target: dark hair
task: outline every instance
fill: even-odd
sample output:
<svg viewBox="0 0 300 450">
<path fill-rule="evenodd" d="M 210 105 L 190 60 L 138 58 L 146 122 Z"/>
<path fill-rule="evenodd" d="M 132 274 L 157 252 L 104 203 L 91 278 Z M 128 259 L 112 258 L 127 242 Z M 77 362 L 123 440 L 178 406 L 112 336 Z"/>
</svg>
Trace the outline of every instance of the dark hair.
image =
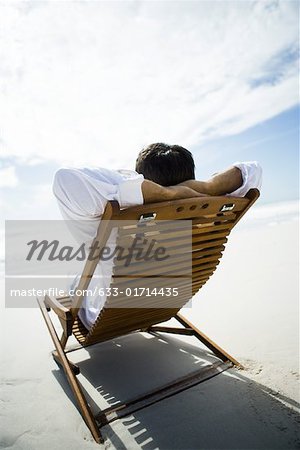
<svg viewBox="0 0 300 450">
<path fill-rule="evenodd" d="M 144 175 L 145 179 L 153 181 L 163 186 L 171 186 L 190 179 L 195 179 L 195 166 L 192 154 L 186 149 L 177 145 L 170 145 L 163 143 L 154 143 L 141 150 L 136 161 L 136 171 Z"/>
</svg>

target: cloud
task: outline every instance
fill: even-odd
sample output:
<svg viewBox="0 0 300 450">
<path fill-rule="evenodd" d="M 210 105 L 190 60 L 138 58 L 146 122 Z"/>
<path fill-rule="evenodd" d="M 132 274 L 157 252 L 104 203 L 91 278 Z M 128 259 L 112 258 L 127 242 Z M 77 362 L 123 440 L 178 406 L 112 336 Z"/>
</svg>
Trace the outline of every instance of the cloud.
<svg viewBox="0 0 300 450">
<path fill-rule="evenodd" d="M 0 110 L 3 141 L 0 149 L 3 155 L 16 157 L 25 161 L 44 158 L 63 164 L 95 164 L 113 167 L 129 167 L 142 146 L 155 141 L 163 141 L 185 145 L 192 149 L 208 139 L 237 133 L 272 117 L 295 105 L 298 101 L 298 68 L 297 64 L 298 6 L 296 2 L 277 1 L 171 2 L 130 1 L 122 2 L 29 2 L 1 4 L 2 19 L 0 80 L 1 84 Z"/>
<path fill-rule="evenodd" d="M 18 184 L 18 179 L 16 175 L 15 168 L 16 167 L 11 166 L 3 168 L 0 168 L 0 188 L 12 187 L 16 187 Z"/>
</svg>

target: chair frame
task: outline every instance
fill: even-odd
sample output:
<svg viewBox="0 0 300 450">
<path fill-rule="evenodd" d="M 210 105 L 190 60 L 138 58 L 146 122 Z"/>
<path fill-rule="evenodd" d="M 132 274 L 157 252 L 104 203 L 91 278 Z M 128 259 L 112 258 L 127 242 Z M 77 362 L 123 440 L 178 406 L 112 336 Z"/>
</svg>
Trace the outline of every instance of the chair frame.
<svg viewBox="0 0 300 450">
<path fill-rule="evenodd" d="M 168 327 L 157 324 L 139 328 L 132 332 L 144 331 L 151 333 L 167 333 L 194 336 L 216 355 L 221 361 L 196 371 L 186 376 L 173 381 L 173 382 L 142 395 L 138 398 L 130 399 L 121 404 L 106 409 L 94 416 L 76 376 L 80 373 L 80 369 L 68 359 L 67 353 L 92 345 L 97 345 L 98 343 L 79 345 L 68 348 L 66 347 L 68 339 L 72 334 L 72 329 L 82 301 L 82 297 L 75 297 L 70 305 L 68 296 L 56 298 L 46 296 L 37 299 L 44 319 L 55 347 L 52 353 L 53 358 L 63 369 L 74 395 L 83 418 L 97 443 L 103 443 L 104 439 L 101 433 L 101 427 L 115 420 L 119 419 L 145 407 L 164 399 L 217 375 L 231 367 L 243 368 L 241 364 L 178 312 L 173 316 L 182 327 Z M 110 232 L 109 225 L 110 220 L 120 215 L 119 205 L 115 202 L 108 202 L 98 229 L 97 237 L 101 236 L 101 245 L 106 242 Z M 87 261 L 77 289 L 86 290 L 97 265 L 98 261 L 95 257 L 92 261 Z M 259 197 L 259 190 L 251 189 L 246 196 L 248 204 L 239 214 L 233 225 L 234 226 Z M 180 200 L 173 202 L 166 202 L 136 207 L 139 212 L 153 209 L 158 206 L 177 204 L 182 205 L 186 201 Z M 60 339 L 50 315 L 51 310 L 55 313 L 60 321 L 63 331 Z M 231 201 L 234 197 L 219 197 L 225 202 Z M 200 200 L 196 197 L 194 203 Z M 201 197 L 201 201 L 206 199 Z"/>
</svg>

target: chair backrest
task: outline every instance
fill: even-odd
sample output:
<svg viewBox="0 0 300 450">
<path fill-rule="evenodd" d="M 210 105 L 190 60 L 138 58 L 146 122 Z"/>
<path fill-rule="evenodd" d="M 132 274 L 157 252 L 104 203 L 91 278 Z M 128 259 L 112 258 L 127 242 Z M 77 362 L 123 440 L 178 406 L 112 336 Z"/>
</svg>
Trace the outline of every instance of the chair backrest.
<svg viewBox="0 0 300 450">
<path fill-rule="evenodd" d="M 144 262 L 140 264 L 136 261 L 126 267 L 116 257 L 114 264 L 111 288 L 118 288 L 124 295 L 109 296 L 92 329 L 87 330 L 76 315 L 83 297 L 76 297 L 71 310 L 74 316 L 73 334 L 82 345 L 88 345 L 139 330 L 167 320 L 174 316 L 208 280 L 216 269 L 222 256 L 228 236 L 233 228 L 260 195 L 258 189 L 251 189 L 245 197 L 200 197 L 138 206 L 120 210 L 118 202 L 109 202 L 102 217 L 95 240 L 98 244 L 99 250 L 104 246 L 110 234 L 112 221 L 118 221 L 117 246 L 128 248 L 135 238 L 142 235 L 149 238 L 157 245 L 162 244 L 172 258 L 159 264 L 159 276 L 157 272 L 157 265 L 155 261 Z M 127 295 L 135 288 L 145 287 L 145 280 L 157 289 L 167 286 L 171 277 L 173 286 L 178 286 L 179 296 L 164 296 L 148 295 L 149 291 L 142 295 Z M 78 287 L 81 291 L 87 288 L 90 280 L 99 261 L 98 257 L 87 261 Z M 189 220 L 190 227 L 182 226 Z M 126 288 L 133 289 L 125 292 Z"/>
</svg>

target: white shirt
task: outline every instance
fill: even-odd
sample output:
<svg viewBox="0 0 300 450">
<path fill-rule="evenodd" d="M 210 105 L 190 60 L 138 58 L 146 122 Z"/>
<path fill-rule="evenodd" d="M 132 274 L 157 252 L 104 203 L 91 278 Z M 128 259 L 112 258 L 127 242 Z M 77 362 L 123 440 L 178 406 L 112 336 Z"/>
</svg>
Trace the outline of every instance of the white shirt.
<svg viewBox="0 0 300 450">
<path fill-rule="evenodd" d="M 262 181 L 262 169 L 257 161 L 252 161 L 250 162 L 235 162 L 232 166 L 239 168 L 241 172 L 243 181 L 242 185 L 235 191 L 226 195 L 232 196 L 241 197 L 245 196 L 250 189 L 256 188 L 259 190 L 261 189 Z"/>
<path fill-rule="evenodd" d="M 115 171 L 102 168 L 61 168 L 55 173 L 53 187 L 54 194 L 57 199 L 63 218 L 67 220 L 68 227 L 74 237 L 80 245 L 85 242 L 87 248 L 96 235 L 101 215 L 103 214 L 107 201 L 117 200 L 121 208 L 143 204 L 141 185 L 144 179 L 142 175 L 130 170 L 121 170 Z M 87 329 L 91 328 L 106 300 L 106 294 L 99 295 L 97 292 L 102 289 L 104 293 L 110 285 L 112 272 L 112 259 L 100 261 L 88 288 L 90 292 L 88 296 L 84 297 L 81 308 L 78 315 Z M 114 229 L 105 245 L 113 250 L 115 244 L 116 234 Z M 69 292 L 74 296 L 74 291 L 79 284 L 80 275 L 78 275 L 69 288 Z"/>
<path fill-rule="evenodd" d="M 107 201 L 117 200 L 121 208 L 143 204 L 143 197 L 141 187 L 144 177 L 136 172 L 131 170 L 110 170 L 102 168 L 61 168 L 54 174 L 53 188 L 53 192 L 58 201 L 61 212 L 64 219 L 70 221 L 71 231 L 75 238 L 79 242 L 89 242 L 95 237 L 99 223 L 99 217 L 103 214 Z"/>
<path fill-rule="evenodd" d="M 85 243 L 89 244 L 95 236 L 99 225 L 99 221 L 104 211 L 107 201 L 117 200 L 121 208 L 143 204 L 143 198 L 141 185 L 144 179 L 143 175 L 130 170 L 121 170 L 117 171 L 100 168 L 61 168 L 54 174 L 53 191 L 57 199 L 63 217 L 67 220 L 70 230 L 75 238 L 80 244 Z M 244 196 L 252 188 L 261 188 L 262 178 L 262 170 L 257 162 L 237 162 L 233 165 L 241 170 L 243 181 L 242 187 L 227 195 L 234 196 Z M 84 297 L 79 316 L 86 328 L 90 329 L 97 318 L 106 300 L 106 295 L 97 294 Z M 105 261 L 100 261 L 89 286 L 90 290 L 99 291 L 102 287 L 104 293 L 110 285 L 112 272 L 112 259 Z M 112 232 L 106 245 L 112 248 L 115 244 L 116 235 Z M 80 276 L 78 275 L 70 286 L 70 290 L 74 289 L 78 284 Z"/>
</svg>

